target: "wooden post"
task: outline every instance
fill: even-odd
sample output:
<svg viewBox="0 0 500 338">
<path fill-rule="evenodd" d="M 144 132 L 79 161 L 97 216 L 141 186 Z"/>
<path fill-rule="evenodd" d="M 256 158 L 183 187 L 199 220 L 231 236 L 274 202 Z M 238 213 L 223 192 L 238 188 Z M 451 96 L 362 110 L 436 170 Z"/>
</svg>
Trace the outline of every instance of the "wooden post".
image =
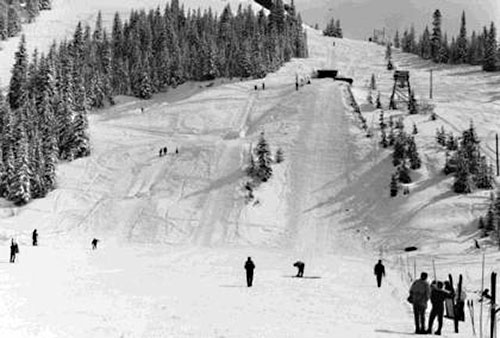
<svg viewBox="0 0 500 338">
<path fill-rule="evenodd" d="M 434 259 L 432 260 L 433 268 L 434 276 L 434 280 L 437 281 L 437 276 L 436 272 L 435 263 Z"/>
<path fill-rule="evenodd" d="M 462 276 L 460 273 L 457 288 L 457 299 L 454 306 L 454 325 L 455 333 L 459 333 L 459 315 L 458 317 L 460 302 L 461 304 L 462 288 Z"/>
<path fill-rule="evenodd" d="M 430 73 L 430 83 L 429 96 L 431 100 L 433 97 L 433 71 L 431 68 Z"/>
<path fill-rule="evenodd" d="M 481 295 L 480 302 L 481 300 L 480 308 L 479 331 L 480 338 L 482 338 L 483 324 L 483 304 L 484 300 L 482 294 L 484 290 L 484 278 L 485 258 L 485 254 L 483 250 L 482 261 L 482 270 L 481 289 Z"/>
<path fill-rule="evenodd" d="M 417 278 L 416 269 L 416 256 L 414 259 L 414 280 L 418 279 Z"/>
<path fill-rule="evenodd" d="M 497 176 L 499 176 L 500 175 L 499 170 L 499 145 L 498 132 L 496 135 L 496 160 Z"/>
<path fill-rule="evenodd" d="M 491 278 L 491 307 L 490 311 L 491 315 L 490 322 L 490 338 L 494 338 L 495 337 L 496 307 L 496 273 L 492 271 Z"/>
</svg>

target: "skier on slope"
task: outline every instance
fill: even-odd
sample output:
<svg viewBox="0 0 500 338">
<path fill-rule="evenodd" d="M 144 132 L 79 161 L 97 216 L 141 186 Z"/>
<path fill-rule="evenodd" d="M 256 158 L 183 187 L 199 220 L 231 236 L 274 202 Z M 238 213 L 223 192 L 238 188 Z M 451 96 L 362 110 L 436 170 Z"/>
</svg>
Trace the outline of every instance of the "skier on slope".
<svg viewBox="0 0 500 338">
<path fill-rule="evenodd" d="M 19 248 L 17 242 L 16 243 L 12 237 L 11 241 L 10 252 L 10 263 L 15 263 L 16 256 L 19 252 Z"/>
<path fill-rule="evenodd" d="M 427 333 L 430 334 L 432 333 L 432 328 L 434 320 L 437 316 L 438 322 L 438 328 L 435 332 L 436 335 L 440 335 L 443 323 L 444 307 L 444 302 L 446 298 L 452 298 L 453 294 L 443 289 L 443 282 L 439 281 L 435 284 L 431 285 L 431 293 L 430 298 L 432 306 L 432 309 L 430 313 L 428 326 Z"/>
<path fill-rule="evenodd" d="M 99 240 L 95 238 L 91 241 L 92 249 L 93 250 L 97 249 L 97 245 L 99 241 Z"/>
<path fill-rule="evenodd" d="M 255 266 L 255 265 L 251 259 L 251 257 L 248 257 L 246 262 L 244 266 L 246 273 L 247 286 L 250 287 L 252 286 L 253 281 L 253 277 Z"/>
<path fill-rule="evenodd" d="M 38 244 L 38 236 L 37 229 L 34 229 L 33 233 L 32 234 L 32 244 L 33 246 L 37 246 Z"/>
<path fill-rule="evenodd" d="M 377 285 L 380 289 L 382 281 L 382 277 L 385 277 L 385 268 L 383 264 L 382 265 L 382 260 L 379 260 L 377 264 L 375 265 L 374 270 L 374 274 L 376 275 Z"/>
<path fill-rule="evenodd" d="M 293 266 L 298 268 L 298 271 L 296 277 L 303 277 L 305 265 L 306 264 L 301 261 L 298 261 L 294 263 Z"/>
<path fill-rule="evenodd" d="M 425 334 L 426 331 L 425 326 L 425 313 L 430 296 L 430 287 L 427 281 L 428 276 L 426 272 L 422 272 L 420 279 L 415 280 L 411 286 L 409 291 L 410 295 L 409 300 L 413 305 L 414 318 L 415 324 L 415 334 Z"/>
</svg>

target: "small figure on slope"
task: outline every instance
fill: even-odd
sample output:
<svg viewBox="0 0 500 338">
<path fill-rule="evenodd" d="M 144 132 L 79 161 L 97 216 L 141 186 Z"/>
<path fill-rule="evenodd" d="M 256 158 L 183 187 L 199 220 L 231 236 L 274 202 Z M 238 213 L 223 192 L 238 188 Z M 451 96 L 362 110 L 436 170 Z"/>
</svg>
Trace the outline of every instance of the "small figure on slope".
<svg viewBox="0 0 500 338">
<path fill-rule="evenodd" d="M 37 246 L 38 244 L 38 236 L 37 229 L 34 229 L 33 233 L 32 234 L 32 244 L 33 246 Z"/>
<path fill-rule="evenodd" d="M 251 287 L 253 282 L 253 277 L 254 273 L 255 265 L 251 259 L 251 257 L 248 257 L 244 267 L 246 271 L 246 275 L 247 285 L 249 287 Z"/>
<path fill-rule="evenodd" d="M 382 260 L 379 260 L 377 264 L 375 265 L 374 270 L 374 274 L 376 275 L 377 285 L 380 289 L 382 281 L 382 277 L 385 277 L 385 268 L 383 264 L 382 265 Z"/>
<path fill-rule="evenodd" d="M 296 277 L 303 277 L 305 265 L 306 264 L 300 261 L 298 261 L 293 264 L 294 267 L 297 267 L 298 271 Z"/>
<path fill-rule="evenodd" d="M 91 241 L 92 249 L 93 250 L 97 249 L 97 245 L 99 241 L 99 240 L 95 238 Z"/>
<path fill-rule="evenodd" d="M 10 252 L 10 263 L 14 263 L 16 258 L 16 256 L 19 252 L 19 248 L 17 242 L 16 243 L 12 237 L 11 241 Z"/>
</svg>

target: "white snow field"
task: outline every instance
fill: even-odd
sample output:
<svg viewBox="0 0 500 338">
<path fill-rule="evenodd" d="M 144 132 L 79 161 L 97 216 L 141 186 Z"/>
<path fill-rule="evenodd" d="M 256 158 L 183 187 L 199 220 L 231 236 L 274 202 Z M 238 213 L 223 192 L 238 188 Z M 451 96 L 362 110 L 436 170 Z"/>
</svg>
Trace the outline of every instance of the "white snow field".
<svg viewBox="0 0 500 338">
<path fill-rule="evenodd" d="M 253 91 L 262 80 L 215 85 L 189 84 L 148 101 L 119 96 L 117 106 L 91 114 L 90 122 L 93 156 L 58 166 L 58 188 L 45 198 L 18 209 L 3 200 L 0 210 L 0 239 L 4 255 L 0 262 L 0 337 L 404 337 L 414 333 L 412 310 L 406 301 L 410 275 L 425 270 L 433 277 L 432 264 L 435 260 L 437 277 L 442 280 L 450 273 L 464 275 L 464 285 L 470 298 L 476 301 L 480 283 L 480 251 L 473 248 L 477 217 L 485 212 L 489 191 L 457 196 L 449 190 L 453 180 L 440 173 L 445 153 L 434 142 L 435 129 L 442 125 L 456 133 L 473 119 L 490 157 L 492 132 L 500 125 L 494 114 L 500 100 L 494 86 L 500 82 L 500 75 L 481 73 L 477 67 L 442 67 L 426 64 L 404 54 L 395 55 L 396 66 L 411 70 L 411 81 L 419 97 L 425 96 L 429 66 L 435 68 L 435 102 L 440 119 L 432 122 L 424 115 L 406 117 L 408 127 L 415 120 L 420 132 L 416 137 L 424 166 L 414 173 L 409 195 L 389 199 L 389 182 L 392 171 L 391 152 L 378 147 L 377 138 L 366 138 L 342 96 L 344 85 L 327 79 L 317 80 L 295 92 L 295 74 L 309 74 L 314 68 L 337 67 L 343 75 L 354 77 L 353 90 L 360 104 L 366 100 L 366 83 L 374 72 L 385 104 L 392 85 L 392 73 L 384 70 L 384 48 L 365 42 L 335 39 L 322 37 L 318 31 L 308 29 L 310 59 L 294 60 L 265 79 L 266 90 Z M 243 171 L 250 148 L 263 130 L 273 152 L 281 146 L 286 160 L 273 166 L 274 176 L 256 191 L 257 204 L 245 204 L 242 191 Z M 472 337 L 472 329 L 466 308 L 466 323 L 461 323 L 460 334 L 454 334 L 451 321 L 445 320 L 443 337 Z M 376 288 L 372 266 L 383 257 L 388 274 L 382 288 Z M 243 265 L 248 255 L 257 264 L 253 288 L 246 288 Z M 20 242 L 19 261 L 8 264 L 8 247 L 12 236 Z M 487 251 L 487 274 L 495 269 L 500 258 L 493 244 Z M 364 113 L 376 134 L 379 114 L 363 104 Z M 296 272 L 292 264 L 299 259 L 306 262 L 305 279 L 291 278 Z M 32 229 L 38 228 L 40 247 L 29 246 Z M 403 254 L 403 247 L 414 244 L 420 250 L 410 255 Z M 90 240 L 95 237 L 101 240 L 96 251 L 90 250 Z M 159 147 L 168 147 L 168 156 L 158 157 Z M 476 331 L 480 306 L 476 303 Z M 182 89 L 194 95 L 183 98 Z"/>
</svg>

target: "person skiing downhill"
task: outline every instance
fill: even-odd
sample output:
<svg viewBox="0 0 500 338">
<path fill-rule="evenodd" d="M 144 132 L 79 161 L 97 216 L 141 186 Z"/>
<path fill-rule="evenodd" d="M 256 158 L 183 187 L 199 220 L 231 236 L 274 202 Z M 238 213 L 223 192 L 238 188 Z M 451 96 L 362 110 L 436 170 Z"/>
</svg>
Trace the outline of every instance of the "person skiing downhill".
<svg viewBox="0 0 500 338">
<path fill-rule="evenodd" d="M 376 275 L 377 285 L 380 289 L 382 281 L 382 277 L 385 277 L 385 268 L 383 264 L 382 265 L 382 260 L 379 260 L 377 264 L 375 265 L 374 270 L 374 274 Z"/>
<path fill-rule="evenodd" d="M 255 265 L 251 259 L 251 257 L 248 257 L 246 262 L 244 266 L 246 273 L 247 286 L 250 287 L 252 286 L 253 281 L 253 277 L 255 266 Z"/>
<path fill-rule="evenodd" d="M 303 277 L 305 265 L 303 262 L 299 261 L 298 261 L 294 263 L 293 266 L 298 268 L 298 271 L 296 277 Z"/>
<path fill-rule="evenodd" d="M 99 241 L 98 239 L 94 238 L 91 243 L 92 247 L 92 251 L 93 250 L 97 249 L 97 245 Z"/>
<path fill-rule="evenodd" d="M 416 331 L 415 329 L 416 334 L 426 334 L 425 323 L 425 313 L 430 296 L 430 287 L 427 281 L 428 276 L 426 272 L 422 272 L 420 279 L 415 280 L 411 286 L 409 291 L 410 295 L 409 300 L 413 305 L 414 318 Z"/>
<path fill-rule="evenodd" d="M 32 244 L 33 246 L 37 246 L 38 244 L 38 236 L 37 229 L 34 229 L 33 233 L 32 234 Z"/>
</svg>

